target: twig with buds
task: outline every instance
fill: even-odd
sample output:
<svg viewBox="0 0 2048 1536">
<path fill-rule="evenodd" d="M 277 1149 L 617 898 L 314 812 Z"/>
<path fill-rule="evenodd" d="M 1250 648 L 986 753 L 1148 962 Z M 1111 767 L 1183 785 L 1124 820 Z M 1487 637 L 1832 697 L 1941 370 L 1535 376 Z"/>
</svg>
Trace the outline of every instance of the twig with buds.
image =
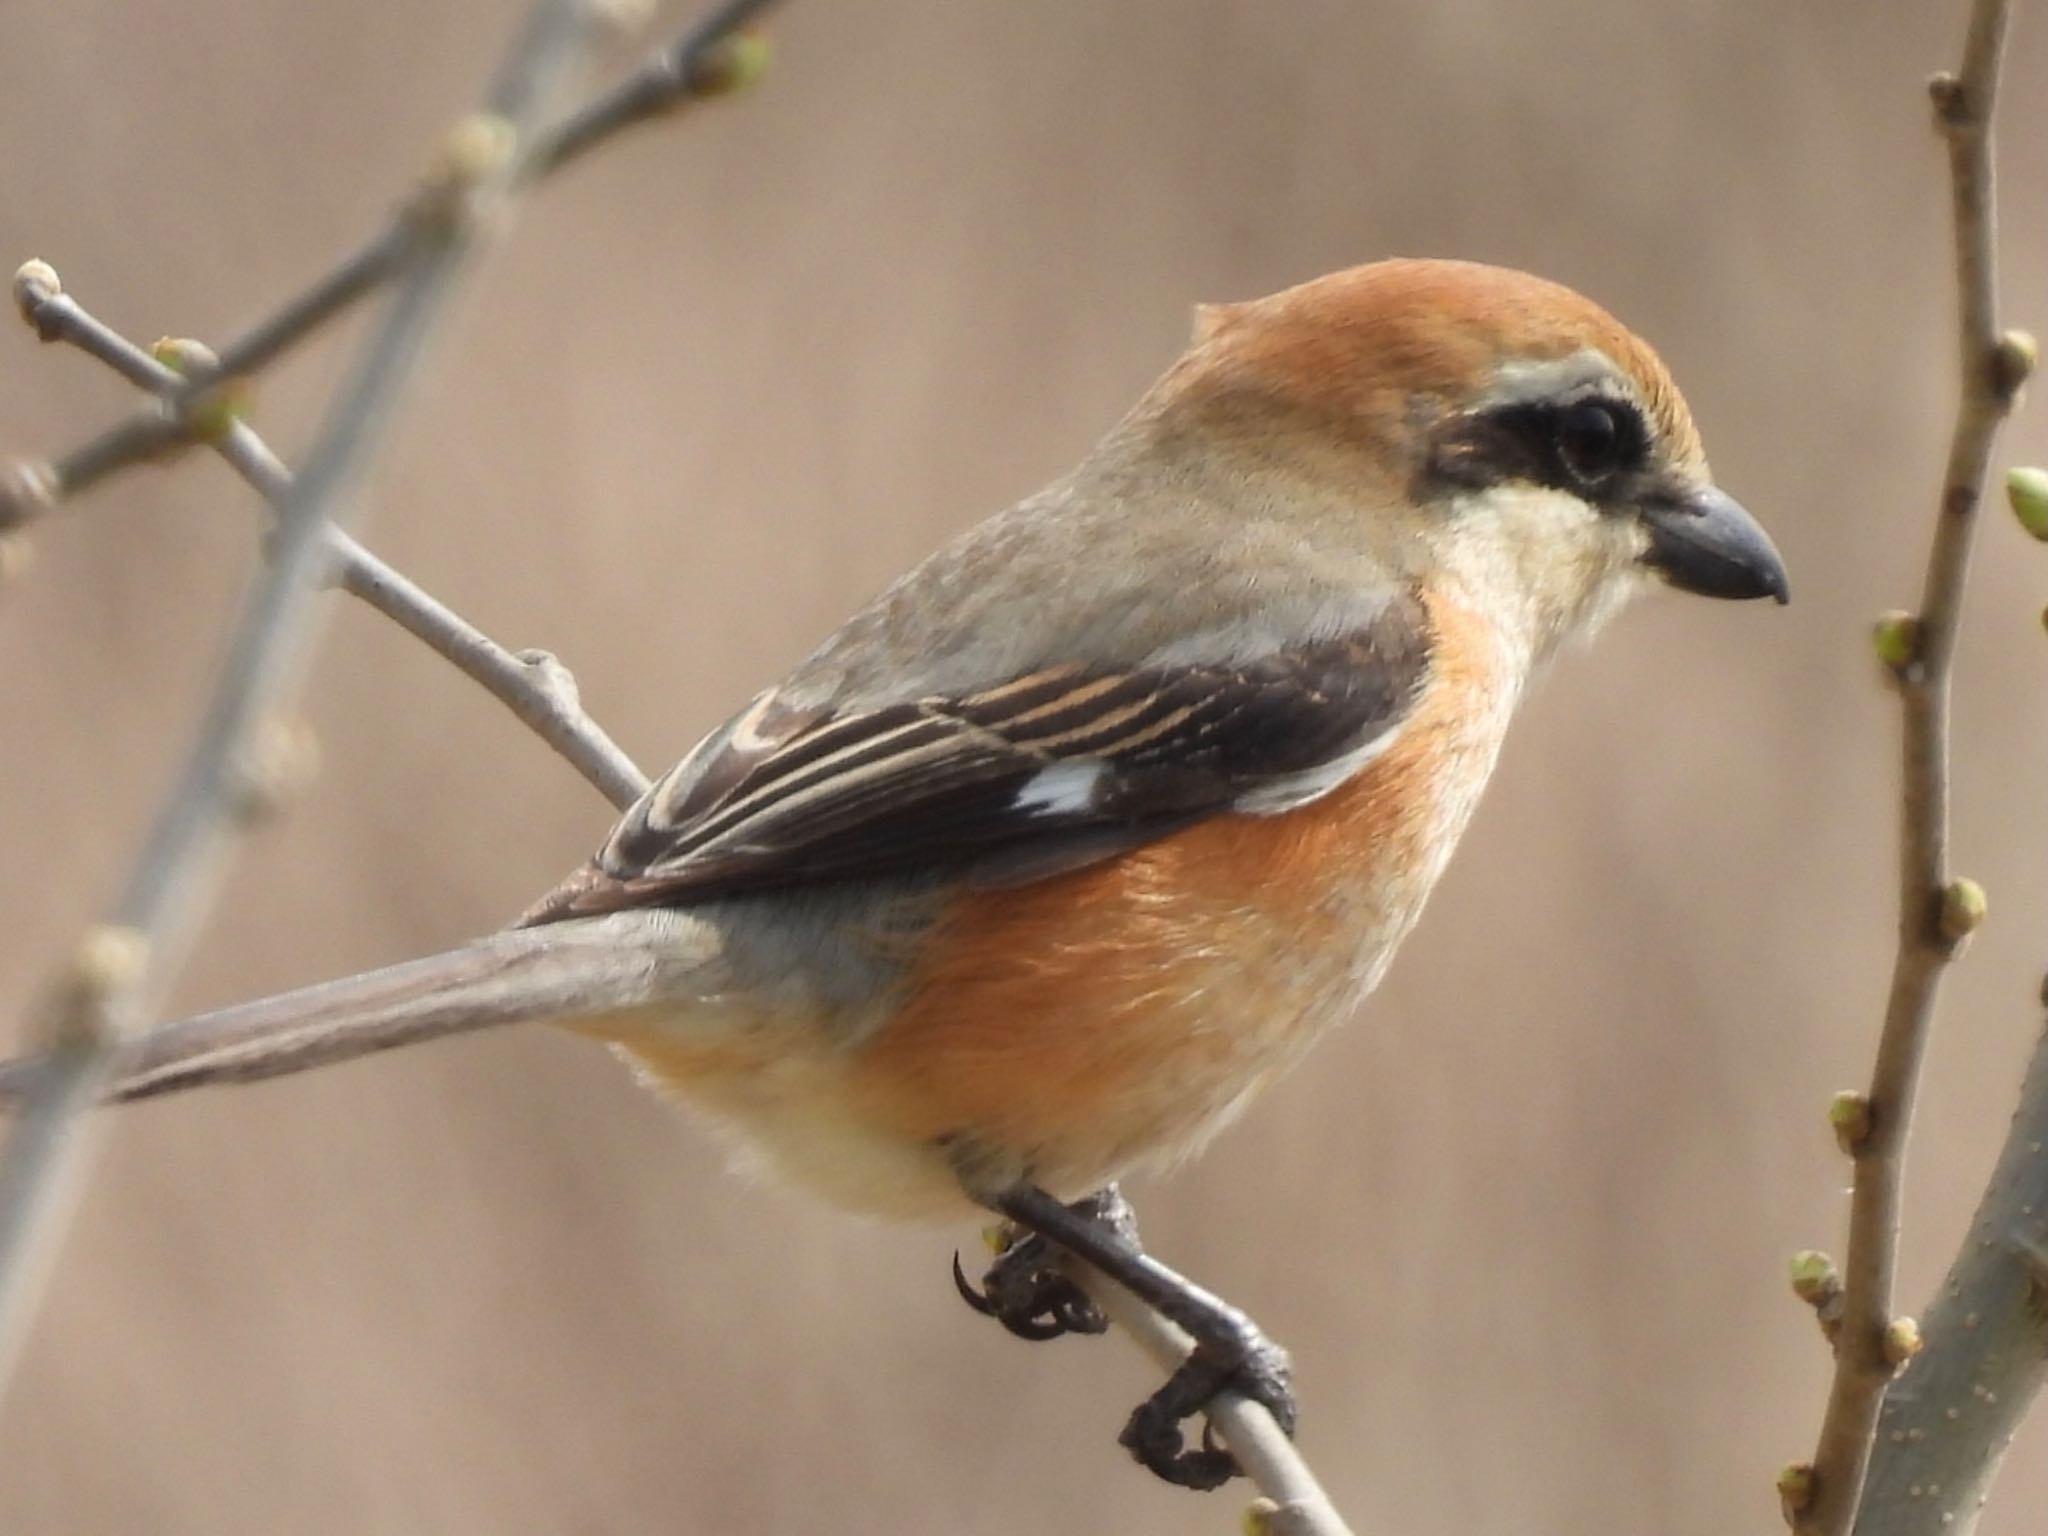
<svg viewBox="0 0 2048 1536">
<path fill-rule="evenodd" d="M 377 234 L 244 333 L 221 347 L 210 371 L 185 379 L 163 399 L 98 434 L 53 463 L 21 467 L 0 477 L 0 534 L 5 534 L 54 501 L 80 494 L 111 474 L 136 465 L 193 436 L 193 426 L 214 417 L 242 383 L 413 267 L 419 232 L 409 210 L 401 209 Z M 511 170 L 517 186 L 537 182 L 624 129 L 731 93 L 756 79 L 766 62 L 766 42 L 744 29 L 764 15 L 778 0 L 724 0 L 676 40 L 658 50 L 625 80 L 561 120 L 536 127 Z M 616 21 L 631 8 L 615 0 L 589 0 L 592 14 Z"/>
<path fill-rule="evenodd" d="M 328 526 L 332 581 L 385 615 L 494 695 L 614 804 L 624 808 L 646 788 L 647 778 L 581 707 L 573 675 L 546 651 L 510 652 L 338 528 Z M 40 261 L 25 264 L 15 276 L 14 293 L 24 318 L 44 340 L 67 342 L 108 365 L 129 381 L 168 400 L 192 378 L 217 373 L 217 357 L 197 342 L 167 339 L 146 351 L 97 318 L 63 289 L 55 271 Z M 246 419 L 239 399 L 216 395 L 213 410 L 186 423 L 187 438 L 207 444 L 272 506 L 281 502 L 293 482 L 291 473 Z M 49 483 L 25 465 L 19 468 L 33 482 Z"/>
<path fill-rule="evenodd" d="M 1918 1330 L 1892 1314 L 1902 1176 L 1915 1092 L 1941 975 L 1986 911 L 1982 890 L 1948 871 L 1949 689 L 1970 552 L 1995 436 L 2034 363 L 2032 339 L 1998 328 L 1995 250 L 1996 219 L 1991 125 L 2008 17 L 2008 0 L 1974 0 L 1960 72 L 1931 82 L 1935 121 L 1948 149 L 1958 279 L 1961 392 L 1919 612 L 1888 615 L 1877 626 L 1877 651 L 1899 687 L 1903 711 L 1903 766 L 1898 950 L 1869 1091 L 1838 1096 L 1830 1118 L 1854 1165 L 1854 1187 L 1834 1344 L 1835 1372 L 1814 1461 L 1787 1469 L 1779 1484 L 1797 1536 L 1846 1536 L 1855 1522 L 1886 1388 L 1918 1345 Z"/>
<path fill-rule="evenodd" d="M 122 1046 L 162 992 L 206 904 L 206 892 L 243 796 L 240 769 L 260 728 L 292 685 L 311 639 L 314 598 L 328 563 L 329 525 L 346 515 L 368 458 L 394 417 L 438 318 L 476 246 L 497 228 L 535 130 L 581 56 L 596 13 L 588 0 L 539 0 L 479 111 L 458 124 L 439 165 L 405 214 L 404 254 L 391 302 L 329 414 L 301 473 L 275 503 L 277 528 L 270 565 L 245 606 L 194 749 L 149 833 L 111 920 L 87 938 L 50 997 L 43 1033 L 50 1046 L 0 1157 L 0 1384 L 7 1379 L 84 1168 L 83 1112 L 98 1099 Z"/>
</svg>

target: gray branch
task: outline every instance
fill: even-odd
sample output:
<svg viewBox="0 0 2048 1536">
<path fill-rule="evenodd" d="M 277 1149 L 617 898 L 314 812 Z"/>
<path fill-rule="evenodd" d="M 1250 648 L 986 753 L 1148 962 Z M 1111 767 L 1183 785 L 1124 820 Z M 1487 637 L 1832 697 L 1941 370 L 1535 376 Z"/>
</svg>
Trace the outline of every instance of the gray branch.
<svg viewBox="0 0 2048 1536">
<path fill-rule="evenodd" d="M 15 1120 L 0 1162 L 0 1385 L 8 1378 L 84 1172 L 83 1112 L 96 1101 L 129 1036 L 161 996 L 205 910 L 239 797 L 238 765 L 260 725 L 295 681 L 312 639 L 316 595 L 330 559 L 329 525 L 346 517 L 372 451 L 395 417 L 442 308 L 479 240 L 503 225 L 504 204 L 532 132 L 580 55 L 593 15 L 586 0 L 540 0 L 479 113 L 457 125 L 442 166 L 408 211 L 409 250 L 399 287 L 323 425 L 305 469 L 275 504 L 278 526 L 271 564 L 244 608 L 191 755 L 156 819 L 109 924 L 90 940 L 52 998 L 47 1062 Z"/>
<path fill-rule="evenodd" d="M 620 809 L 646 790 L 648 779 L 581 706 L 574 677 L 546 651 L 510 652 L 338 528 L 329 525 L 327 534 L 333 581 L 396 623 L 491 693 Z M 65 291 L 48 265 L 33 261 L 16 274 L 16 297 L 24 317 L 44 339 L 72 343 L 142 388 L 171 400 L 192 373 L 218 374 L 218 358 L 194 342 L 172 343 L 181 366 L 170 366 L 102 322 Z M 184 430 L 204 441 L 272 506 L 280 504 L 293 483 L 290 471 L 230 401 L 214 419 L 189 423 Z"/>
<path fill-rule="evenodd" d="M 2036 1047 L 2002 1154 L 1961 1251 L 1923 1321 L 1924 1348 L 1886 1395 L 1856 1536 L 1970 1536 L 2009 1439 L 2048 1376 L 2048 1117 L 2048 1034 Z"/>
</svg>

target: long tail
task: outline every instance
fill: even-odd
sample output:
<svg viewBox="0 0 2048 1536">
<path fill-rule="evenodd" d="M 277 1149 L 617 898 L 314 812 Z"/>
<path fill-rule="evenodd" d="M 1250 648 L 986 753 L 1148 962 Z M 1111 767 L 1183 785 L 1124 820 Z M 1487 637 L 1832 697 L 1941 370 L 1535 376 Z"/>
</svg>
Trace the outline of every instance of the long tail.
<svg viewBox="0 0 2048 1536">
<path fill-rule="evenodd" d="M 705 993 L 722 950 L 716 929 L 683 913 L 639 911 L 499 933 L 467 947 L 157 1026 L 140 1034 L 125 1050 L 105 1099 L 122 1102 L 214 1083 L 259 1081 L 402 1046 L 499 1025 L 586 1018 L 672 1003 Z M 0 1110 L 21 1099 L 45 1060 L 31 1056 L 0 1063 Z"/>
</svg>

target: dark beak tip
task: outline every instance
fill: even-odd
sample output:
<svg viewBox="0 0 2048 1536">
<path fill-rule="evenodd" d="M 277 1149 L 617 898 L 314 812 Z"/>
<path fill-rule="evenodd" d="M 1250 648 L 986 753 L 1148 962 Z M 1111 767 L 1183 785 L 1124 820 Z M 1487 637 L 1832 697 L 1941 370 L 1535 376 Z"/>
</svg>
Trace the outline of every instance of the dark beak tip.
<svg viewBox="0 0 2048 1536">
<path fill-rule="evenodd" d="M 1789 603 L 1789 579 L 1782 560 L 1766 532 L 1736 501 L 1710 486 L 1684 500 L 1653 507 L 1645 514 L 1651 540 L 1647 559 L 1674 587 L 1701 595 L 1729 599 L 1752 599 L 1770 596 L 1780 607 Z"/>
</svg>

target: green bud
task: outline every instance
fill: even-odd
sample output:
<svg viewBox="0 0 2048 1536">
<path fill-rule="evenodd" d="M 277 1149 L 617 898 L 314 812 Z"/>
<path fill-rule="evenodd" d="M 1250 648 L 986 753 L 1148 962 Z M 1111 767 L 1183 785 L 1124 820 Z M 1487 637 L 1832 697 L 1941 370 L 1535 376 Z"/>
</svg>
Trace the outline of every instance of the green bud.
<svg viewBox="0 0 2048 1536">
<path fill-rule="evenodd" d="M 1891 610 L 1880 616 L 1873 628 L 1873 643 L 1879 660 L 1893 673 L 1903 673 L 1916 657 L 1919 644 L 1919 620 L 1903 610 Z"/>
<path fill-rule="evenodd" d="M 2008 407 L 2015 403 L 2039 361 L 2039 346 L 2035 337 L 2027 331 L 2016 329 L 2004 332 L 1995 346 L 1992 365 L 1994 386 Z"/>
<path fill-rule="evenodd" d="M 730 34 L 709 48 L 697 61 L 690 78 L 690 93 L 698 98 L 735 94 L 754 85 L 764 76 L 772 60 L 772 46 L 767 33 L 755 28 L 744 28 Z"/>
<path fill-rule="evenodd" d="M 2009 505 L 2020 524 L 2028 534 L 2037 540 L 2048 542 L 2048 471 L 2038 467 L 2024 466 L 2010 469 L 2006 476 L 2006 488 Z"/>
<path fill-rule="evenodd" d="M 1788 1519 L 1804 1510 L 1811 1504 L 1815 1486 L 1815 1472 L 1811 1463 L 1788 1463 L 1778 1472 L 1775 1483 L 1783 1509 Z"/>
<path fill-rule="evenodd" d="M 1869 1133 L 1871 1125 L 1870 1103 L 1866 1095 L 1856 1090 L 1843 1090 L 1833 1096 L 1828 1109 L 1828 1121 L 1843 1152 L 1852 1156 L 1856 1154 Z"/>
<path fill-rule="evenodd" d="M 1893 1319 L 1887 1326 L 1883 1336 L 1883 1347 L 1885 1358 L 1895 1369 L 1904 1365 L 1922 1350 L 1924 1342 L 1916 1320 L 1908 1315 Z"/>
<path fill-rule="evenodd" d="M 1840 1292 L 1841 1282 L 1835 1263 L 1829 1255 L 1817 1250 L 1803 1250 L 1793 1256 L 1789 1264 L 1791 1286 L 1795 1294 L 1802 1300 L 1818 1308 Z"/>
<path fill-rule="evenodd" d="M 1965 939 L 1983 922 L 1988 910 L 1987 897 L 1982 887 L 1968 878 L 1956 878 L 1942 892 L 1939 923 L 1942 936 L 1953 944 Z"/>
</svg>

